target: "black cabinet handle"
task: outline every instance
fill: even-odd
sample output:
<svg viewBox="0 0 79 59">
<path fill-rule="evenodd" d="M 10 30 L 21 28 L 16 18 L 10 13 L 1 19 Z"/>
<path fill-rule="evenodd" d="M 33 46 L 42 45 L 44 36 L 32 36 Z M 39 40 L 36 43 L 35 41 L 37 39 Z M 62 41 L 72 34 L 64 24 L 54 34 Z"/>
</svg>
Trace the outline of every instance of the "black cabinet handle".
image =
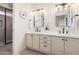
<svg viewBox="0 0 79 59">
<path fill-rule="evenodd" d="M 66 38 L 65 41 L 68 41 Z"/>
<path fill-rule="evenodd" d="M 62 40 L 64 40 L 63 38 Z"/>
<path fill-rule="evenodd" d="M 30 36 L 33 37 L 33 35 Z"/>
<path fill-rule="evenodd" d="M 61 40 L 68 41 L 67 39 L 63 39 Z"/>
</svg>

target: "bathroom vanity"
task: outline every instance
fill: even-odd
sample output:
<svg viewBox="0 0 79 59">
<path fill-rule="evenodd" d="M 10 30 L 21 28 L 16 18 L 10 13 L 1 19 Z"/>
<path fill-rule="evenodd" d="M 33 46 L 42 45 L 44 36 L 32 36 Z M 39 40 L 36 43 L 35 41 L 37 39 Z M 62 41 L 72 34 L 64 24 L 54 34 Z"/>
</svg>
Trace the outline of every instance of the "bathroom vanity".
<svg viewBox="0 0 79 59">
<path fill-rule="evenodd" d="M 26 44 L 27 48 L 38 51 L 43 53 L 57 55 L 79 55 L 79 37 L 73 36 L 68 36 L 58 35 L 54 35 L 48 34 L 50 35 L 45 34 L 41 34 L 33 33 L 34 34 L 30 33 L 27 33 L 26 36 Z"/>
<path fill-rule="evenodd" d="M 66 9 L 65 10 L 65 6 L 60 6 L 63 8 L 59 10 L 59 7 L 58 9 L 55 13 L 55 19 L 48 17 L 50 18 L 46 18 L 46 14 L 47 16 L 48 14 L 47 15 L 45 10 L 47 9 L 40 8 L 42 9 L 37 9 L 32 12 L 33 13 L 32 16 L 34 16 L 30 19 L 28 27 L 28 30 L 26 34 L 26 44 L 27 48 L 37 51 L 48 54 L 59 55 L 79 55 L 79 35 L 78 35 L 74 33 L 78 32 L 76 29 L 77 24 L 76 23 L 75 21 L 77 20 L 76 17 L 77 15 L 78 17 L 77 12 L 75 15 L 70 8 L 70 6 Z M 54 23 L 51 23 L 52 22 Z"/>
</svg>

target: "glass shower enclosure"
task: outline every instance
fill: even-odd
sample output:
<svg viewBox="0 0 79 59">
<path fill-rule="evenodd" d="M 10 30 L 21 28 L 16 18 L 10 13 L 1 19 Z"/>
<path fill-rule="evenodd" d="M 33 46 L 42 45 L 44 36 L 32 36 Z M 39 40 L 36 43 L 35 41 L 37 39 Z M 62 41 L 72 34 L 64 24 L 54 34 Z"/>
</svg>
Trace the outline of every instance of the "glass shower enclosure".
<svg viewBox="0 0 79 59">
<path fill-rule="evenodd" d="M 4 45 L 8 43 L 12 42 L 12 11 L 6 8 L 2 7 L 0 7 L 0 46 Z"/>
</svg>

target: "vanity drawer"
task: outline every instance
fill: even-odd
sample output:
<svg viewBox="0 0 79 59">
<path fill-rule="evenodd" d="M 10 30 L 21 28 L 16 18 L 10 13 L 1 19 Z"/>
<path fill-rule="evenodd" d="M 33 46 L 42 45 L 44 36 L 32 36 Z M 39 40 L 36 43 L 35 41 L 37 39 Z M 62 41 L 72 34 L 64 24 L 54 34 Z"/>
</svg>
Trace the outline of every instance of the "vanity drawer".
<svg viewBox="0 0 79 59">
<path fill-rule="evenodd" d="M 48 40 L 44 39 L 45 40 L 40 39 L 40 44 L 46 44 L 50 45 L 50 42 L 52 41 Z"/>
<path fill-rule="evenodd" d="M 48 36 L 40 36 L 40 40 L 46 40 L 50 41 L 50 37 Z"/>
<path fill-rule="evenodd" d="M 51 52 L 51 48 L 50 44 L 40 44 L 40 50 L 45 52 L 49 52 L 50 53 Z"/>
</svg>

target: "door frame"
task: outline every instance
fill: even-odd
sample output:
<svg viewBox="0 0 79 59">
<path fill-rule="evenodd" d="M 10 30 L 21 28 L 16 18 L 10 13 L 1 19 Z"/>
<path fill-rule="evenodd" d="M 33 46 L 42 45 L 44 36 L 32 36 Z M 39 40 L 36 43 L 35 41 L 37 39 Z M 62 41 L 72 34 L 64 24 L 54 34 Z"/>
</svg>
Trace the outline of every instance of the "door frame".
<svg viewBox="0 0 79 59">
<path fill-rule="evenodd" d="M 7 44 L 12 43 L 13 42 L 9 42 L 7 43 L 6 38 L 6 10 L 13 11 L 11 9 L 5 8 L 5 44 Z M 13 21 L 12 20 L 12 22 L 13 22 Z M 13 32 L 12 31 L 12 33 L 13 33 Z"/>
</svg>

